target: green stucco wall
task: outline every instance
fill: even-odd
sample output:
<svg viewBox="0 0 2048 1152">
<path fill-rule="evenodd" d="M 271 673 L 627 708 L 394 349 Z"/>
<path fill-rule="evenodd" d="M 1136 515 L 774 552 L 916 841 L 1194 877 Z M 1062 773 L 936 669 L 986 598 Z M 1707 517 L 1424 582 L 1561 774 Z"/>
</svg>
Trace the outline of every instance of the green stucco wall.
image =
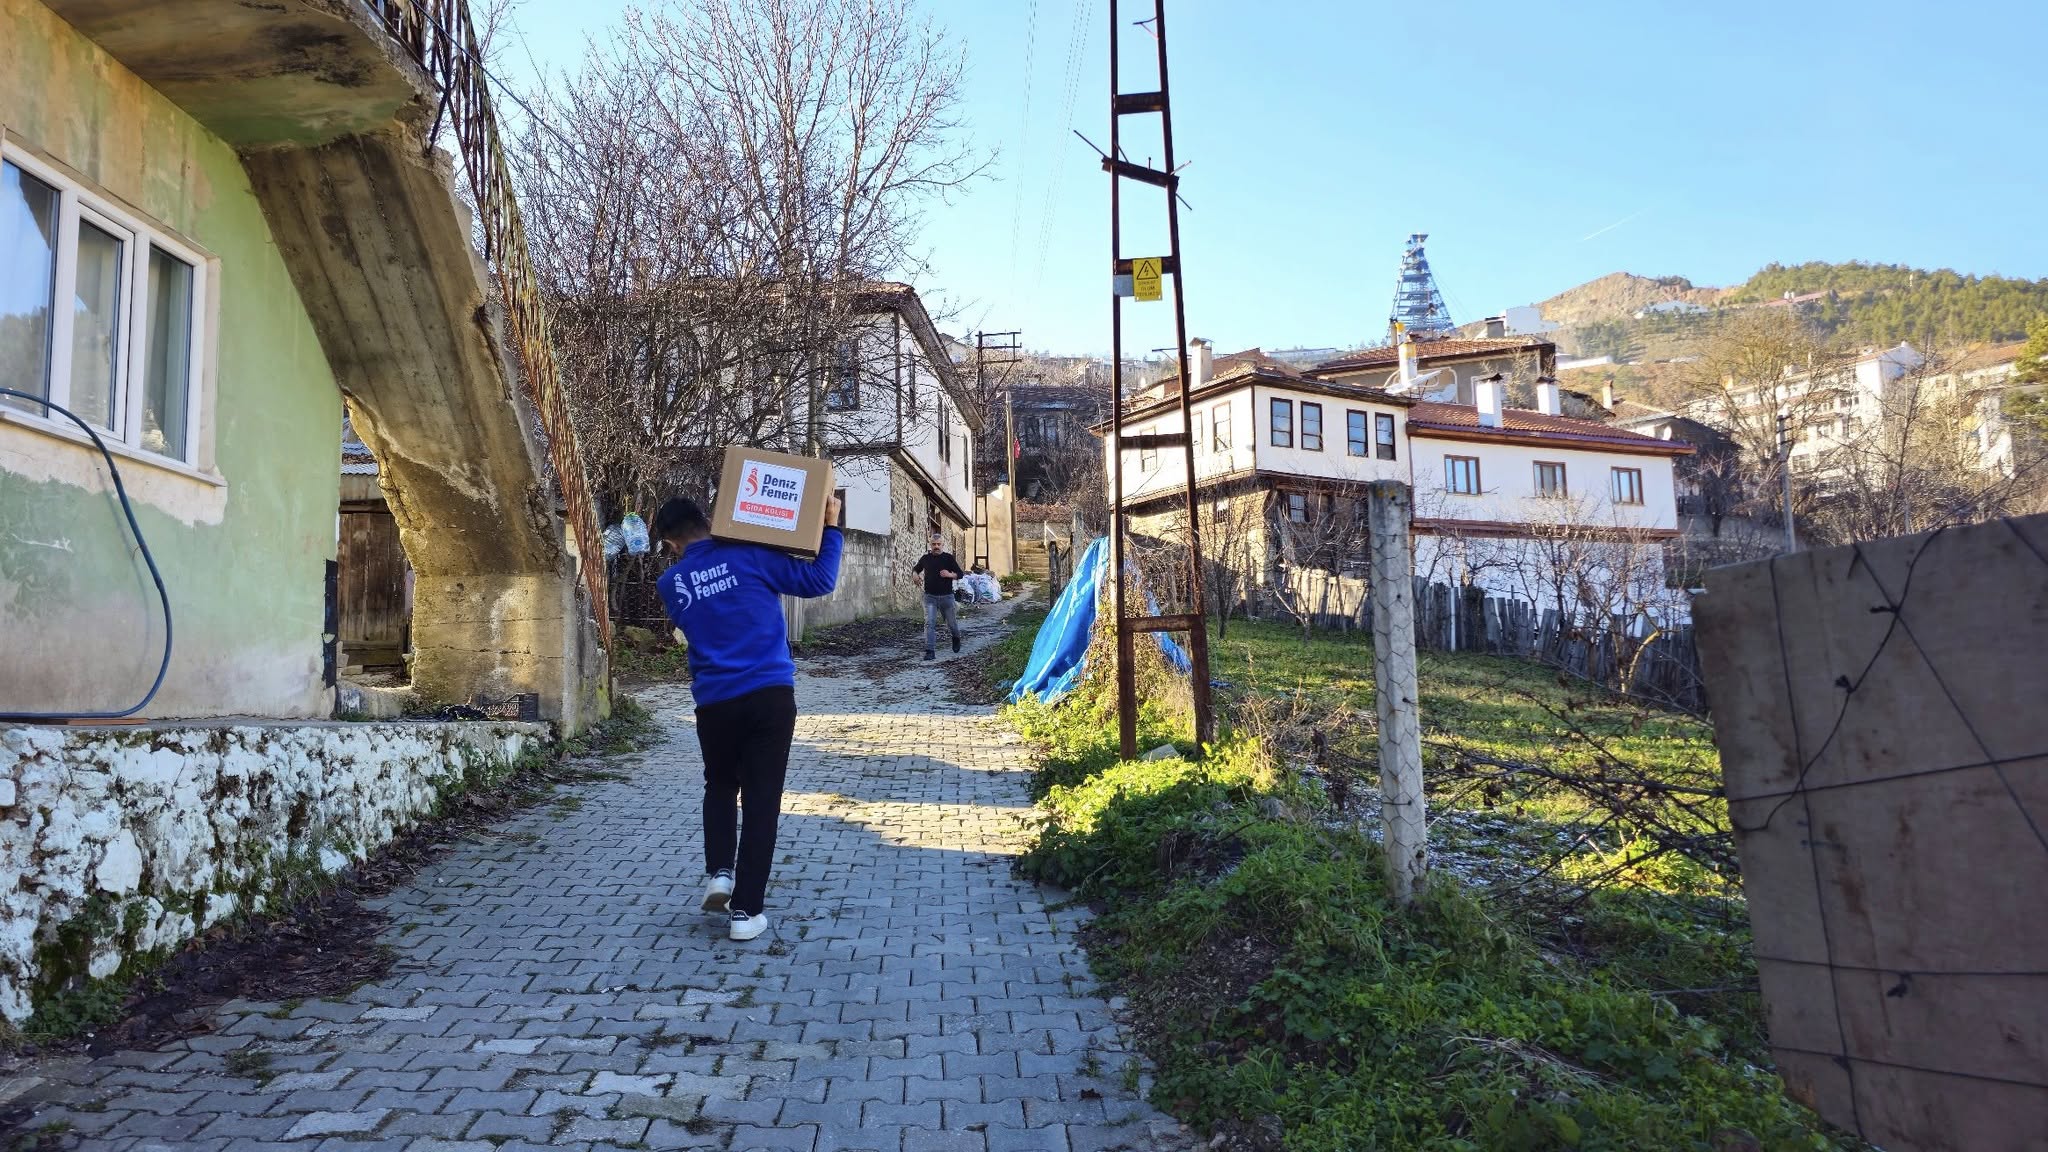
<svg viewBox="0 0 2048 1152">
<path fill-rule="evenodd" d="M 314 717 L 329 707 L 321 680 L 325 563 L 335 556 L 341 396 L 236 152 L 34 0 L 0 0 L 0 131 L 213 256 L 216 305 L 210 395 L 200 422 L 201 459 L 224 487 L 121 457 L 137 518 L 170 591 L 177 640 L 170 675 L 147 717 L 231 716 Z M 154 591 L 128 536 L 96 451 L 0 421 L 0 711 L 126 707 L 154 675 L 162 638 Z"/>
</svg>

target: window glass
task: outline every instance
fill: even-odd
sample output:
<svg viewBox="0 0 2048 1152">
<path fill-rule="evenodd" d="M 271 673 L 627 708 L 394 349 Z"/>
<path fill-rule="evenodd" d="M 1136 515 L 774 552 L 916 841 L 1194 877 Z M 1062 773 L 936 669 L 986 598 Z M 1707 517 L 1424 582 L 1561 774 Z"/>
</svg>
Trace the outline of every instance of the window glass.
<svg viewBox="0 0 2048 1152">
<path fill-rule="evenodd" d="M 1395 419 L 1392 414 L 1375 414 L 1377 459 L 1392 460 L 1396 459 L 1395 427 Z"/>
<path fill-rule="evenodd" d="M 48 397 L 57 227 L 60 199 L 58 191 L 10 163 L 0 163 L 0 381 L 7 387 Z M 10 398 L 7 402 L 31 410 L 40 410 L 27 402 Z"/>
<path fill-rule="evenodd" d="M 1301 407 L 1302 426 L 1301 433 L 1301 448 L 1310 451 L 1321 451 L 1323 446 L 1322 441 L 1322 408 L 1320 404 L 1302 402 Z"/>
<path fill-rule="evenodd" d="M 120 380 L 124 240 L 83 219 L 78 224 L 76 281 L 74 290 L 71 350 L 70 406 L 81 418 L 100 427 L 111 429 L 116 410 L 116 393 Z"/>
<path fill-rule="evenodd" d="M 194 267 L 154 247 L 150 249 L 145 346 L 142 448 L 182 459 L 186 454 L 191 358 L 192 303 Z"/>
<path fill-rule="evenodd" d="M 1364 457 L 1368 455 L 1367 427 L 1367 413 L 1353 410 L 1347 413 L 1347 454 L 1356 457 Z"/>
</svg>

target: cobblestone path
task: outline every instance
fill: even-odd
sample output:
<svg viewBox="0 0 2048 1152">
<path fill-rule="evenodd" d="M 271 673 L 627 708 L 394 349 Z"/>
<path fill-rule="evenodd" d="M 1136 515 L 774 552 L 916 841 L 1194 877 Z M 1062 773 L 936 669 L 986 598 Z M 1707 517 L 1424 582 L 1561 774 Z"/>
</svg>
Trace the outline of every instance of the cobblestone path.
<svg viewBox="0 0 2048 1152">
<path fill-rule="evenodd" d="M 723 921 L 701 915 L 700 765 L 686 689 L 656 688 L 642 697 L 666 728 L 665 741 L 626 765 L 627 779 L 586 785 L 445 856 L 383 902 L 395 919 L 386 941 L 401 957 L 392 977 L 339 1000 L 226 1006 L 215 1032 L 164 1048 L 47 1069 L 29 1098 L 53 1101 L 28 1124 L 85 1149 L 385 1149 L 508 1152 L 524 1147 L 1011 1151 L 1179 1148 L 1186 1137 L 1127 1087 L 1136 1072 L 1071 934 L 1081 916 L 1009 871 L 1030 814 L 1023 748 L 985 709 L 946 703 L 946 661 L 926 665 L 909 649 L 805 667 L 778 863 L 769 894 L 772 933 L 743 945 L 726 941 Z M 994 612 L 985 608 L 967 621 L 970 649 L 992 639 Z"/>
</svg>

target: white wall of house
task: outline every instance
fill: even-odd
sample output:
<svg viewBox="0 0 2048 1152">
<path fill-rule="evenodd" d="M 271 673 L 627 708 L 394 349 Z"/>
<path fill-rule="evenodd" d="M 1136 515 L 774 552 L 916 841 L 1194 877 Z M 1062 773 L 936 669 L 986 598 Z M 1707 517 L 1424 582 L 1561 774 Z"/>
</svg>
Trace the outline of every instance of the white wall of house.
<svg viewBox="0 0 2048 1152">
<path fill-rule="evenodd" d="M 1343 482 L 1360 482 L 1384 479 L 1407 481 L 1409 448 L 1405 428 L 1406 409 L 1397 405 L 1378 404 L 1262 384 L 1255 387 L 1252 407 L 1257 428 L 1256 443 L 1257 465 L 1261 470 L 1287 473 L 1315 479 Z M 1380 416 L 1393 421 L 1395 458 L 1389 461 L 1377 457 L 1375 424 Z M 1292 426 L 1291 445 L 1275 444 L 1273 407 L 1276 400 L 1287 406 Z M 1349 412 L 1365 413 L 1365 455 L 1351 455 L 1349 441 Z M 1305 405 L 1320 412 L 1321 434 L 1320 448 L 1307 448 Z"/>
<path fill-rule="evenodd" d="M 1196 477 L 1201 480 L 1250 469 L 1254 459 L 1241 418 L 1247 406 L 1247 394 L 1241 391 L 1217 400 L 1200 403 L 1193 408 L 1204 444 L 1195 457 Z M 1133 449 L 1123 454 L 1123 486 L 1126 502 L 1181 489 L 1185 479 L 1184 452 L 1178 447 L 1151 450 Z M 1183 430 L 1177 406 L 1146 418 L 1131 421 L 1126 428 L 1130 435 L 1167 434 Z M 1219 411 L 1224 416 L 1230 447 L 1220 452 L 1214 450 L 1213 419 Z M 1114 434 L 1103 437 L 1105 474 L 1113 480 L 1118 439 Z"/>
<path fill-rule="evenodd" d="M 1634 454 L 1559 445 L 1435 438 L 1418 428 L 1411 439 L 1416 518 L 1421 519 L 1447 518 L 1478 522 L 1554 524 L 1563 522 L 1602 527 L 1675 530 L 1678 526 L 1673 458 L 1667 455 Z M 1453 492 L 1448 485 L 1448 460 L 1453 457 L 1478 460 L 1479 492 L 1475 495 Z M 1561 499 L 1538 494 L 1537 463 L 1563 464 L 1566 495 Z M 1632 469 L 1641 475 L 1641 503 L 1615 503 L 1614 469 Z"/>
<path fill-rule="evenodd" d="M 1196 402 L 1192 408 L 1196 426 L 1195 473 L 1199 482 L 1258 469 L 1335 482 L 1359 482 L 1380 479 L 1408 480 L 1404 408 L 1258 383 Z M 1124 454 L 1124 490 L 1127 501 L 1179 490 L 1184 483 L 1185 471 L 1180 448 L 1163 448 L 1149 452 L 1135 449 Z M 1169 408 L 1155 415 L 1130 421 L 1126 429 L 1131 435 L 1176 433 L 1183 428 L 1177 408 Z M 1272 444 L 1271 400 L 1286 401 L 1292 422 L 1291 447 Z M 1303 447 L 1303 404 L 1320 406 L 1322 429 L 1320 450 Z M 1387 461 L 1377 456 L 1375 418 L 1389 416 L 1394 426 L 1395 458 Z M 1349 453 L 1348 415 L 1352 410 L 1366 414 L 1366 456 Z M 1115 436 L 1104 437 L 1105 472 L 1114 468 Z M 1218 438 L 1219 423 L 1225 434 Z"/>
<path fill-rule="evenodd" d="M 1589 541 L 1510 537 L 1467 537 L 1420 533 L 1414 540 L 1415 574 L 1431 582 L 1455 587 L 1476 586 L 1490 596 L 1527 602 L 1540 612 L 1553 610 L 1584 623 L 1622 616 L 1631 631 L 1640 636 L 1653 626 L 1680 625 L 1689 618 L 1690 598 L 1684 590 L 1667 586 L 1662 541 L 1625 538 Z"/>
<path fill-rule="evenodd" d="M 844 526 L 850 530 L 886 535 L 891 529 L 891 470 L 887 456 L 864 455 L 834 459 L 835 479 L 845 493 Z"/>
<path fill-rule="evenodd" d="M 973 457 L 973 434 L 956 401 L 941 384 L 930 357 L 944 355 L 941 349 L 918 349 L 916 336 L 905 324 L 900 334 L 906 380 L 903 398 L 903 448 L 915 465 L 964 512 L 972 510 L 971 465 Z"/>
</svg>

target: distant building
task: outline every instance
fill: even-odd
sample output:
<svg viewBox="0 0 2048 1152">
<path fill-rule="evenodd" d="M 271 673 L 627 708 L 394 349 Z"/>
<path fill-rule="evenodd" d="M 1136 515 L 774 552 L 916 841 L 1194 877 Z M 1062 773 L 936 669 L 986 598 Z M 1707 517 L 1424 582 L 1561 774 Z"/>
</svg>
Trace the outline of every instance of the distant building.
<svg viewBox="0 0 2048 1152">
<path fill-rule="evenodd" d="M 1556 374 L 1556 344 L 1537 336 L 1506 336 L 1503 322 L 1491 322 L 1487 337 L 1412 341 L 1408 346 L 1412 350 L 1415 384 L 1401 383 L 1401 344 L 1391 344 L 1355 351 L 1317 365 L 1312 373 L 1321 378 L 1375 389 L 1409 391 L 1416 399 L 1442 403 L 1475 404 L 1475 384 L 1483 379 L 1505 384 L 1511 397 L 1533 397 L 1538 380 Z"/>
<path fill-rule="evenodd" d="M 1540 372 L 1555 356 L 1547 340 L 1436 340 L 1357 353 L 1302 374 L 1254 350 L 1212 360 L 1202 345 L 1190 349 L 1196 483 L 1205 516 L 1205 556 L 1240 573 L 1242 598 L 1257 602 L 1303 586 L 1294 573 L 1308 569 L 1354 578 L 1365 573 L 1364 482 L 1392 478 L 1414 487 L 1417 573 L 1575 612 L 1589 610 L 1587 582 L 1630 580 L 1628 604 L 1669 602 L 1661 551 L 1678 533 L 1673 462 L 1694 452 L 1690 445 L 1564 415 L 1558 384 Z M 1179 452 L 1134 448 L 1123 455 L 1125 500 L 1140 533 L 1173 535 L 1185 476 Z M 1162 384 L 1137 399 L 1121 417 L 1120 435 L 1180 432 L 1175 393 Z M 1509 407 L 1510 384 L 1525 373 L 1534 408 Z M 1121 436 L 1105 435 L 1105 465 L 1113 467 Z M 1600 557 L 1593 570 L 1560 557 Z"/>
<path fill-rule="evenodd" d="M 1879 418 L 1887 386 L 1926 364 L 1926 357 L 1906 342 L 1890 348 L 1868 349 L 1846 362 L 1803 371 L 1787 366 L 1783 377 L 1767 386 L 1753 385 L 1725 391 L 1681 405 L 1678 414 L 1703 425 L 1756 442 L 1770 442 L 1778 414 L 1785 415 L 1790 443 L 1789 460 L 1794 471 L 1823 482 L 1834 471 L 1829 454 Z"/>
</svg>

